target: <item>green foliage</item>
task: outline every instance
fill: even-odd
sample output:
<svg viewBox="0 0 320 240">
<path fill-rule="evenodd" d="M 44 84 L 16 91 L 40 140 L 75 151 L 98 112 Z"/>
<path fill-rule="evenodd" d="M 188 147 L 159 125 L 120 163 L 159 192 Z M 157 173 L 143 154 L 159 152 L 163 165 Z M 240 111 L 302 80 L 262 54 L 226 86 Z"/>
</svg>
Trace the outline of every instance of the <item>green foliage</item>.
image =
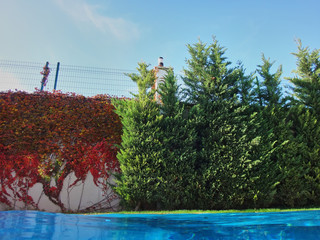
<svg viewBox="0 0 320 240">
<path fill-rule="evenodd" d="M 259 92 L 259 96 L 262 100 L 263 105 L 271 106 L 279 103 L 281 98 L 282 92 L 280 85 L 282 72 L 282 66 L 280 65 L 275 73 L 273 74 L 270 73 L 271 67 L 273 66 L 274 62 L 270 62 L 270 59 L 266 59 L 264 55 L 262 53 L 262 59 L 263 63 L 262 65 L 258 65 L 258 67 L 257 71 L 262 79 L 261 85 L 256 87 Z"/>
<path fill-rule="evenodd" d="M 196 167 L 202 177 L 199 188 L 199 208 L 220 209 L 233 207 L 243 207 L 248 197 L 248 186 L 248 181 L 251 177 L 251 168 L 258 163 L 250 158 L 251 142 L 247 137 L 248 125 L 244 119 L 244 112 L 246 108 L 240 105 L 237 96 L 238 91 L 237 86 L 241 85 L 240 79 L 239 69 L 229 68 L 230 63 L 224 56 L 225 51 L 214 38 L 212 45 L 207 46 L 200 41 L 192 46 L 188 45 L 190 58 L 187 62 L 188 68 L 185 72 L 185 76 L 184 81 L 187 87 L 185 92 L 191 95 L 187 99 L 196 105 L 191 110 L 191 114 L 193 114 L 195 127 L 197 134 L 197 145 L 198 153 Z"/>
<path fill-rule="evenodd" d="M 319 205 L 320 190 L 320 177 L 319 172 L 320 162 L 319 164 L 320 157 L 319 153 L 320 145 L 320 126 L 317 117 L 313 112 L 313 111 L 303 106 L 296 106 L 291 109 L 290 119 L 292 119 L 293 123 L 291 128 L 295 135 L 292 141 L 292 147 L 287 151 L 291 157 L 286 160 L 282 165 L 284 176 L 278 192 L 278 196 L 285 205 L 291 207 L 295 206 L 299 207 L 304 206 L 315 206 Z"/>
<path fill-rule="evenodd" d="M 310 108 L 319 116 L 320 112 L 320 59 L 320 49 L 316 49 L 312 51 L 307 47 L 303 47 L 301 42 L 302 41 L 298 40 L 298 52 L 293 54 L 293 55 L 297 57 L 297 69 L 293 72 L 297 75 L 292 78 L 288 78 L 289 81 L 294 84 L 293 90 L 297 99 L 299 103 L 306 106 Z"/>
<path fill-rule="evenodd" d="M 196 134 L 189 121 L 185 116 L 184 106 L 179 102 L 177 80 L 172 71 L 169 71 L 164 80 L 164 82 L 159 85 L 159 92 L 161 97 L 162 103 L 160 107 L 163 118 L 162 121 L 162 131 L 163 147 L 165 151 L 163 151 L 163 159 L 165 164 L 165 168 L 162 174 L 163 179 L 165 179 L 165 183 L 163 186 L 163 199 L 162 203 L 164 209 L 185 209 L 192 208 L 197 204 L 196 191 L 196 184 L 195 163 L 197 152 L 196 154 L 195 148 Z"/>
<path fill-rule="evenodd" d="M 154 93 L 155 92 L 149 89 L 153 86 L 156 77 L 154 71 L 152 70 L 148 70 L 149 65 L 146 64 L 141 62 L 142 63 L 138 63 L 138 67 L 137 69 L 139 72 L 139 74 L 131 73 L 133 74 L 127 74 L 132 80 L 133 81 L 137 83 L 139 94 L 134 96 L 140 98 L 138 99 L 148 98 L 152 98 Z"/>
<path fill-rule="evenodd" d="M 178 99 L 178 90 L 177 81 L 172 71 L 169 71 L 163 83 L 160 84 L 161 105 L 154 101 L 151 93 L 146 89 L 150 85 L 140 83 L 140 81 L 147 82 L 145 78 L 152 79 L 153 70 L 145 73 L 146 65 L 139 64 L 139 71 L 141 75 L 135 75 L 133 79 L 138 84 L 140 93 L 137 99 L 121 101 L 115 101 L 116 111 L 119 115 L 122 121 L 123 129 L 122 144 L 118 156 L 122 173 L 118 180 L 115 189 L 123 199 L 126 207 L 138 209 L 151 209 L 162 208 L 167 209 L 190 208 L 196 200 L 192 193 L 194 190 L 194 165 L 193 160 L 196 153 L 193 148 L 194 135 L 188 125 L 187 120 L 184 119 L 184 110 Z"/>
<path fill-rule="evenodd" d="M 169 69 L 166 76 L 165 75 L 164 81 L 159 84 L 159 93 L 161 97 L 161 101 L 162 103 L 160 107 L 161 107 L 162 114 L 166 117 L 172 118 L 176 116 L 176 114 L 179 115 L 183 110 L 181 107 L 179 96 L 179 88 L 177 84 L 177 80 L 174 74 L 172 69 Z"/>
<path fill-rule="evenodd" d="M 217 40 L 214 37 L 213 43 L 208 46 L 200 41 L 198 43 L 191 45 L 187 45 L 189 50 L 190 58 L 186 61 L 188 69 L 184 70 L 185 76 L 183 80 L 187 88 L 185 90 L 185 94 L 189 102 L 197 104 L 198 103 L 205 103 L 209 101 L 214 101 L 220 98 L 232 98 L 235 92 L 235 77 L 236 75 L 234 69 L 229 68 L 230 62 L 224 57 L 225 49 L 219 45 Z"/>
<path fill-rule="evenodd" d="M 161 197 L 159 189 L 162 182 L 161 175 L 164 167 L 161 155 L 163 148 L 161 140 L 161 122 L 160 109 L 157 103 L 153 99 L 152 94 L 148 91 L 154 80 L 154 72 L 147 70 L 147 64 L 140 63 L 138 69 L 140 75 L 130 75 L 133 81 L 137 82 L 139 89 L 139 94 L 136 99 L 126 100 L 118 100 L 114 101 L 116 112 L 120 117 L 123 127 L 122 144 L 121 142 L 120 151 L 117 156 L 122 173 L 118 180 L 115 189 L 124 201 L 126 207 L 140 209 L 155 209 Z"/>
<path fill-rule="evenodd" d="M 270 72 L 273 65 L 271 62 L 262 55 L 262 65 L 258 65 L 259 78 L 256 78 L 256 85 L 254 90 L 256 97 L 255 109 L 257 112 L 257 119 L 255 132 L 259 138 L 260 144 L 255 147 L 254 155 L 260 162 L 259 166 L 255 169 L 258 177 L 254 186 L 256 188 L 254 202 L 257 207 L 267 207 L 275 203 L 275 198 L 277 194 L 277 189 L 282 179 L 284 179 L 280 166 L 283 162 L 288 160 L 287 150 L 291 144 L 288 140 L 290 135 L 289 129 L 290 123 L 286 121 L 287 111 L 282 105 L 282 90 L 280 86 L 282 70 L 281 64 L 274 74 Z"/>
<path fill-rule="evenodd" d="M 262 56 L 262 64 L 257 68 L 258 77 L 246 74 L 242 63 L 233 68 L 225 56 L 225 49 L 219 45 L 217 40 L 213 39 L 213 44 L 198 43 L 188 46 L 190 57 L 186 62 L 188 67 L 184 70 L 183 103 L 180 97 L 176 79 L 171 69 L 157 90 L 162 99 L 159 104 L 153 100 L 154 91 L 150 89 L 154 75 L 146 66 L 139 64 L 140 75 L 131 75 L 132 79 L 138 83 L 139 93 L 134 100 L 117 101 L 116 106 L 123 125 L 123 141 L 118 155 L 122 172 L 116 189 L 123 198 L 129 208 L 144 209 L 218 209 L 243 208 L 320 206 L 320 178 L 319 151 L 320 133 L 317 102 L 318 96 L 318 50 L 310 53 L 300 46 L 298 55 L 298 71 L 301 77 L 292 80 L 298 101 L 294 100 L 289 105 L 284 102 L 281 85 L 282 66 L 272 74 L 271 70 L 274 63 Z"/>
<path fill-rule="evenodd" d="M 320 107 L 319 103 L 320 95 L 319 49 L 310 51 L 308 47 L 302 47 L 302 43 L 298 39 L 298 52 L 293 54 L 297 59 L 297 68 L 294 72 L 297 76 L 287 79 L 294 85 L 293 89 L 294 97 L 291 102 L 290 114 L 288 118 L 292 123 L 290 128 L 293 135 L 292 146 L 288 152 L 291 156 L 280 166 L 283 174 L 283 179 L 279 188 L 278 196 L 281 202 L 288 206 L 315 206 L 319 205 L 319 191 L 320 187 L 319 182 L 319 164 L 320 160 L 319 149 L 319 136 L 320 128 L 319 119 Z"/>
<path fill-rule="evenodd" d="M 158 106 L 150 100 L 145 99 L 143 100 L 128 100 L 116 103 L 117 109 L 117 113 L 121 116 L 123 127 L 123 133 L 121 147 L 117 157 L 120 163 L 122 175 L 117 184 L 116 190 L 127 203 L 129 207 L 140 207 L 144 208 L 155 203 L 156 196 L 158 191 L 158 187 L 161 181 L 159 177 L 163 167 L 160 152 L 162 149 L 162 145 L 159 139 L 160 129 L 160 119 Z"/>
<path fill-rule="evenodd" d="M 253 87 L 254 78 L 254 74 L 246 75 L 244 66 L 240 63 L 236 70 L 238 81 L 237 80 L 238 85 L 238 87 L 237 85 L 239 99 L 242 105 L 248 106 L 253 103 L 255 99 Z"/>
</svg>

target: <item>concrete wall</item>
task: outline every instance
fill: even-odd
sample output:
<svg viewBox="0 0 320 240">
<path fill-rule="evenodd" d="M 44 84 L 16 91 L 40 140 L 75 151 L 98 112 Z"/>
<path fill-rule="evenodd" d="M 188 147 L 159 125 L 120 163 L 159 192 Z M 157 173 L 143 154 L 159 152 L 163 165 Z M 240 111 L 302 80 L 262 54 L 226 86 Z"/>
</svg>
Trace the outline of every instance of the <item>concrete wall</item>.
<svg viewBox="0 0 320 240">
<path fill-rule="evenodd" d="M 74 182 L 76 178 L 72 172 L 69 176 L 65 179 L 61 193 L 60 198 L 64 205 L 67 211 L 75 211 L 75 212 L 83 210 L 89 207 L 92 207 L 90 211 L 97 211 L 101 210 L 110 211 L 115 211 L 119 210 L 119 200 L 111 189 L 108 189 L 105 193 L 102 187 L 98 187 L 94 184 L 92 174 L 89 172 L 86 179 L 84 183 L 80 182 L 76 185 L 70 188 L 69 186 Z M 50 212 L 59 212 L 61 211 L 59 207 L 51 202 L 48 197 L 43 194 L 42 184 L 38 183 L 28 190 L 28 195 L 32 197 L 35 203 L 38 203 L 38 210 Z M 18 210 L 35 209 L 31 206 L 26 206 L 25 202 L 17 201 L 16 202 L 14 196 L 11 200 L 14 210 Z M 4 204 L 0 202 L 0 211 L 6 210 L 13 209 Z M 15 194 L 10 190 L 7 191 L 12 196 Z M 110 181 L 114 181 L 111 178 Z"/>
</svg>

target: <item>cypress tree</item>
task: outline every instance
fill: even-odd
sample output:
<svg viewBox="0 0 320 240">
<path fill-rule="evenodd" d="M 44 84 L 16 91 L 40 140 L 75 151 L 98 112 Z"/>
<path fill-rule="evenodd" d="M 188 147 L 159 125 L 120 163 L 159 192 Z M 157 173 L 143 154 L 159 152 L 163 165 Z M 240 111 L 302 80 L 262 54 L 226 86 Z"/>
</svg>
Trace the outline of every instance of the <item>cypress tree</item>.
<svg viewBox="0 0 320 240">
<path fill-rule="evenodd" d="M 164 162 L 164 170 L 162 174 L 165 184 L 162 185 L 162 191 L 163 201 L 162 199 L 163 208 L 170 209 L 188 209 L 197 207 L 197 200 L 195 194 L 196 183 L 194 167 L 196 155 L 197 154 L 194 147 L 195 139 L 195 132 L 189 123 L 188 116 L 184 109 L 184 105 L 179 98 L 179 89 L 177 84 L 177 80 L 172 70 L 169 70 L 164 80 L 164 82 L 159 85 L 159 93 L 161 97 L 161 103 L 160 108 L 162 116 L 162 131 L 163 147 L 164 149 L 162 158 Z"/>
<path fill-rule="evenodd" d="M 319 206 L 319 165 L 319 152 L 320 129 L 315 115 L 311 113 L 309 109 L 307 109 L 302 105 L 297 106 L 292 106 L 290 110 L 289 120 L 292 123 L 289 125 L 290 131 L 288 135 L 289 141 L 284 150 L 281 152 L 283 156 L 279 165 L 281 175 L 281 182 L 277 188 L 278 190 L 275 201 L 278 206 L 285 207 L 304 207 Z"/>
<path fill-rule="evenodd" d="M 266 59 L 263 53 L 262 56 L 263 65 L 258 65 L 258 67 L 257 71 L 260 76 L 262 79 L 261 86 L 263 87 L 259 87 L 260 95 L 262 99 L 263 103 L 264 106 L 268 106 L 280 104 L 280 102 L 282 95 L 282 90 L 280 86 L 281 81 L 282 69 L 282 65 L 280 65 L 275 73 L 273 74 L 270 73 L 271 67 L 273 66 L 274 62 L 270 62 L 270 59 Z"/>
<path fill-rule="evenodd" d="M 298 39 L 298 52 L 293 54 L 297 59 L 297 68 L 294 72 L 295 76 L 287 79 L 293 84 L 292 90 L 293 90 L 292 108 L 290 118 L 293 122 L 292 131 L 295 137 L 295 142 L 297 151 L 296 158 L 296 167 L 299 171 L 295 176 L 295 180 L 292 184 L 299 183 L 300 189 L 293 194 L 291 205 L 300 206 L 320 206 L 320 151 L 320 126 L 319 122 L 320 106 L 320 48 L 312 51 L 307 47 L 303 47 L 301 41 Z"/>
<path fill-rule="evenodd" d="M 134 99 L 116 100 L 113 102 L 116 108 L 116 113 L 120 116 L 123 127 L 122 144 L 121 142 L 120 151 L 117 156 L 120 164 L 121 174 L 117 179 L 115 190 L 123 200 L 125 207 L 138 209 L 155 209 L 161 200 L 158 189 L 162 182 L 161 173 L 164 167 L 161 159 L 163 149 L 161 139 L 161 119 L 159 106 L 153 99 L 153 91 L 149 89 L 153 85 L 155 78 L 154 72 L 147 69 L 148 66 L 144 63 L 140 63 L 138 68 L 139 74 L 128 74 L 138 85 L 139 93 Z"/>
<path fill-rule="evenodd" d="M 198 174 L 201 175 L 201 179 L 198 190 L 199 198 L 199 208 L 220 209 L 239 207 L 243 207 L 249 194 L 247 189 L 252 167 L 256 163 L 249 158 L 251 146 L 246 134 L 248 127 L 246 123 L 243 119 L 244 108 L 239 103 L 237 95 L 238 91 L 237 87 L 239 78 L 236 69 L 230 67 L 231 62 L 228 61 L 224 55 L 225 49 L 219 45 L 217 41 L 213 38 L 213 43 L 208 46 L 200 41 L 193 45 L 188 45 L 190 57 L 187 61 L 188 69 L 185 70 L 184 82 L 187 87 L 185 90 L 185 98 L 195 106 L 190 110 L 194 118 L 193 123 L 197 133 L 197 149 L 198 153 L 196 165 Z"/>
<path fill-rule="evenodd" d="M 239 99 L 240 103 L 245 106 L 249 106 L 252 105 L 255 100 L 255 98 L 254 94 L 255 94 L 253 87 L 254 78 L 254 74 L 246 75 L 244 66 L 240 63 L 236 70 L 238 75 L 238 87 L 237 85 Z"/>
<path fill-rule="evenodd" d="M 256 80 L 256 90 L 255 88 L 257 103 L 257 134 L 261 136 L 259 145 L 256 150 L 257 157 L 261 162 L 256 170 L 258 174 L 258 178 L 256 182 L 257 193 L 255 201 L 256 205 L 260 207 L 267 207 L 274 203 L 278 185 L 285 174 L 280 171 L 283 167 L 284 161 L 287 161 L 288 154 L 285 154 L 287 145 L 288 145 L 289 133 L 288 123 L 286 122 L 287 110 L 282 105 L 282 90 L 280 86 L 281 82 L 282 68 L 280 64 L 275 73 L 271 73 L 271 69 L 274 63 L 267 59 L 262 54 L 262 64 L 258 65 L 257 72 L 259 75 Z"/>
<path fill-rule="evenodd" d="M 318 115 L 316 116 L 320 116 L 320 62 L 320 49 L 316 49 L 312 51 L 307 47 L 303 47 L 301 42 L 302 41 L 298 40 L 298 52 L 293 54 L 297 59 L 297 68 L 294 72 L 297 76 L 290 78 L 286 78 L 294 85 L 292 89 L 294 93 L 294 96 L 298 102 L 298 103 L 303 105 L 310 109 Z"/>
</svg>

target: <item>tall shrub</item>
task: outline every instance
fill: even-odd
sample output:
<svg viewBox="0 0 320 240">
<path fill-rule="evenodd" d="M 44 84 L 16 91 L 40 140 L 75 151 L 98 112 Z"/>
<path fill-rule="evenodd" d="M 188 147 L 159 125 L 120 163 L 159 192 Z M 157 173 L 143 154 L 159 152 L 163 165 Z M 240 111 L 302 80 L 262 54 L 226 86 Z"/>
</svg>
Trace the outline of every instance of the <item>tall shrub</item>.
<svg viewBox="0 0 320 240">
<path fill-rule="evenodd" d="M 258 177 L 255 185 L 257 194 L 255 202 L 258 207 L 267 207 L 275 203 L 275 197 L 277 193 L 277 187 L 281 181 L 286 179 L 286 171 L 284 166 L 292 160 L 291 153 L 292 149 L 290 138 L 290 122 L 287 121 L 288 109 L 283 103 L 281 84 L 282 66 L 280 65 L 274 73 L 271 73 L 271 69 L 274 63 L 267 59 L 262 54 L 262 64 L 258 66 L 257 71 L 258 75 L 254 92 L 256 93 L 256 99 L 255 108 L 257 112 L 257 117 L 256 134 L 260 136 L 260 144 L 255 150 L 256 158 L 260 160 L 261 162 L 255 170 L 258 174 Z"/>
<path fill-rule="evenodd" d="M 293 54 L 297 59 L 297 69 L 294 71 L 295 75 L 294 77 L 288 79 L 293 85 L 294 96 L 298 103 L 307 107 L 318 116 L 320 115 L 320 101 L 319 103 L 320 95 L 320 49 L 316 49 L 312 51 L 307 47 L 303 47 L 301 42 L 302 41 L 298 40 L 298 52 Z"/>
<path fill-rule="evenodd" d="M 246 133 L 248 129 L 248 125 L 243 119 L 244 107 L 239 104 L 237 95 L 238 91 L 236 86 L 238 86 L 239 75 L 237 70 L 230 67 L 230 63 L 224 55 L 225 49 L 218 44 L 217 40 L 214 39 L 212 44 L 206 45 L 200 41 L 193 45 L 188 45 L 190 57 L 187 61 L 188 68 L 185 71 L 185 75 L 184 82 L 187 87 L 185 91 L 187 100 L 195 106 L 190 110 L 193 114 L 195 127 L 197 131 L 197 144 L 198 156 L 196 164 L 198 173 L 203 177 L 199 189 L 199 207 L 211 209 L 221 209 L 233 207 L 241 207 L 245 206 L 247 197 L 253 198 L 253 193 L 248 190 L 248 182 L 252 181 L 251 176 L 251 170 L 253 165 L 258 164 L 250 158 L 251 143 L 247 137 Z"/>
<path fill-rule="evenodd" d="M 297 165 L 300 170 L 300 174 L 296 174 L 295 181 L 302 184 L 300 191 L 296 191 L 295 198 L 290 202 L 296 206 L 319 206 L 320 202 L 320 156 L 319 152 L 320 132 L 319 116 L 320 112 L 320 106 L 319 102 L 320 96 L 320 49 L 311 50 L 307 47 L 303 47 L 301 41 L 298 39 L 298 52 L 293 54 L 297 59 L 297 68 L 294 72 L 295 76 L 287 79 L 293 84 L 292 89 L 295 97 L 291 100 L 293 105 L 290 117 L 293 122 L 292 131 L 295 136 L 295 143 L 298 149 L 297 156 Z"/>
<path fill-rule="evenodd" d="M 197 208 L 197 203 L 198 201 L 196 193 L 197 189 L 197 178 L 195 168 L 195 162 L 197 153 L 195 148 L 196 134 L 188 117 L 189 115 L 179 97 L 179 90 L 176 77 L 174 75 L 173 71 L 169 70 L 164 80 L 164 82 L 159 85 L 159 91 L 161 98 L 161 103 L 160 108 L 162 117 L 161 126 L 162 134 L 161 134 L 164 151 L 162 156 L 164 165 L 164 169 L 161 173 L 164 180 L 161 191 L 163 208 L 170 209 L 176 209 Z"/>
<path fill-rule="evenodd" d="M 153 98 L 154 91 L 150 87 L 154 84 L 155 76 L 154 72 L 147 69 L 149 67 L 144 63 L 140 63 L 138 68 L 139 74 L 132 74 L 128 75 L 138 84 L 139 94 L 133 99 L 114 101 L 116 112 L 120 117 L 123 127 L 122 142 L 120 146 L 120 151 L 117 156 L 120 164 L 121 174 L 118 178 L 115 189 L 122 198 L 125 206 L 129 208 L 142 209 L 155 209 L 160 203 L 162 198 L 160 189 L 163 181 L 161 177 L 164 170 L 164 166 L 161 152 L 164 151 L 161 140 L 161 119 L 159 106 Z"/>
</svg>

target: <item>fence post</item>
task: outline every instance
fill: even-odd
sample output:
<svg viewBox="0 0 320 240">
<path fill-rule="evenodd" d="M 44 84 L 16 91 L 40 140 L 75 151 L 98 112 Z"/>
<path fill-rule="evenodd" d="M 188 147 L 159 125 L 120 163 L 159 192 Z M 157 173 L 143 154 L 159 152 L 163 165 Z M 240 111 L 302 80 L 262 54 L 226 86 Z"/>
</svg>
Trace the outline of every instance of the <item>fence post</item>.
<svg viewBox="0 0 320 240">
<path fill-rule="evenodd" d="M 50 70 L 48 66 L 49 64 L 49 62 L 46 62 L 45 68 L 44 66 L 42 73 L 41 71 L 41 73 L 43 76 L 41 83 L 41 90 L 42 92 L 45 85 L 46 85 L 48 76 L 50 72 Z"/>
<path fill-rule="evenodd" d="M 60 63 L 59 61 L 57 64 L 55 79 L 54 88 L 54 90 L 56 90 L 58 78 Z"/>
</svg>

